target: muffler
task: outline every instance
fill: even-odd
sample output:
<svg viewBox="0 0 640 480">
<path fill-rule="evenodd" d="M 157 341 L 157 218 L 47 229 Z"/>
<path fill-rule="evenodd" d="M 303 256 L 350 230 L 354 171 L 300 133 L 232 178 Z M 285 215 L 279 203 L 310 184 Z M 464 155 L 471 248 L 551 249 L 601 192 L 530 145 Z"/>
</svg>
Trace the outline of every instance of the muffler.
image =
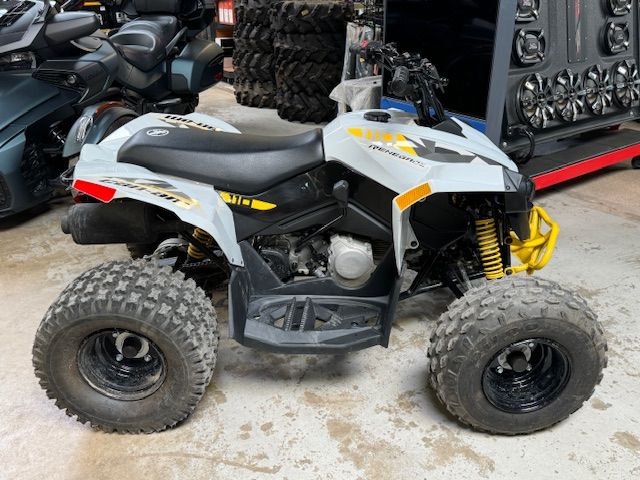
<svg viewBox="0 0 640 480">
<path fill-rule="evenodd" d="M 139 202 L 95 203 L 77 204 L 71 207 L 68 212 L 61 220 L 61 226 L 63 233 L 71 235 L 75 243 L 83 245 L 100 244 L 149 243 L 157 242 L 162 233 L 176 233 L 185 229 L 186 224 L 178 219 L 174 218 L 167 220 L 160 215 L 160 210 L 154 206 Z"/>
</svg>

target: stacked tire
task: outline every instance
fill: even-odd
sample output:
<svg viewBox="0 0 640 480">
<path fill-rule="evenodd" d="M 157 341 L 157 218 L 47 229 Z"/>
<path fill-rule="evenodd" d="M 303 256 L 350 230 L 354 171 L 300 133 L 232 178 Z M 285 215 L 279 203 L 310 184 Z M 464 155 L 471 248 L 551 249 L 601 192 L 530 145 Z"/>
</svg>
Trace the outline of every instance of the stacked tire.
<svg viewBox="0 0 640 480">
<path fill-rule="evenodd" d="M 269 13 L 272 5 L 272 0 L 236 0 L 235 4 L 236 26 L 234 34 L 235 46 L 233 57 L 234 69 L 234 86 L 237 102 L 246 106 L 262 108 L 275 108 L 276 86 L 274 76 L 274 53 L 273 42 L 274 32 L 270 25 Z"/>
<path fill-rule="evenodd" d="M 351 16 L 351 7 L 349 3 L 326 0 L 286 0 L 275 3 L 271 16 L 271 23 L 275 33 L 274 43 L 275 61 L 275 77 L 277 89 L 276 106 L 280 117 L 287 120 L 318 123 L 331 120 L 336 114 L 336 104 L 328 97 L 334 87 L 340 83 L 343 64 L 346 35 L 346 25 Z"/>
</svg>

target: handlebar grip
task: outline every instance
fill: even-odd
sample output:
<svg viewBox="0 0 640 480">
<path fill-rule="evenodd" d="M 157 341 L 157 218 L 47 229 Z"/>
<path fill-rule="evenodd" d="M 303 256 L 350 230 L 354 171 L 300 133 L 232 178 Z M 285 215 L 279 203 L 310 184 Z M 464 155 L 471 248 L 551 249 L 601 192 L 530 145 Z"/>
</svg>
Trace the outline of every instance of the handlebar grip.
<svg viewBox="0 0 640 480">
<path fill-rule="evenodd" d="M 372 41 L 368 41 L 362 50 L 362 54 L 363 58 L 367 63 L 374 64 L 380 62 L 380 56 L 382 45 L 380 42 Z"/>
<path fill-rule="evenodd" d="M 409 92 L 410 84 L 410 73 L 408 68 L 404 66 L 400 66 L 395 69 L 392 80 L 389 84 L 389 89 L 391 93 L 397 96 L 401 97 L 405 97 Z"/>
</svg>

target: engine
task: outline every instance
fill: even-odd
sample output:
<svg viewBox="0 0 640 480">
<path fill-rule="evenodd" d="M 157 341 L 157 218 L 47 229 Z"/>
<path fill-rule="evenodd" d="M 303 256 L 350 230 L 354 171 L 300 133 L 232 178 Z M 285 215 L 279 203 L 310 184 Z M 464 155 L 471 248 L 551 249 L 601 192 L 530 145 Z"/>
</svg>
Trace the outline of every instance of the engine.
<svg viewBox="0 0 640 480">
<path fill-rule="evenodd" d="M 364 284 L 368 280 L 375 269 L 375 265 L 372 247 L 370 243 L 354 239 L 350 236 L 342 235 L 333 235 L 330 240 L 328 268 L 331 275 L 339 285 L 350 287 L 358 287 Z"/>
<path fill-rule="evenodd" d="M 376 267 L 373 250 L 371 244 L 354 238 L 352 236 L 336 234 L 328 238 L 317 237 L 311 240 L 301 248 L 295 248 L 302 237 L 291 235 L 263 238 L 260 243 L 259 250 L 262 257 L 278 277 L 284 281 L 289 280 L 296 275 L 323 277 L 329 275 L 340 285 L 346 287 L 358 287 L 367 282 Z"/>
</svg>

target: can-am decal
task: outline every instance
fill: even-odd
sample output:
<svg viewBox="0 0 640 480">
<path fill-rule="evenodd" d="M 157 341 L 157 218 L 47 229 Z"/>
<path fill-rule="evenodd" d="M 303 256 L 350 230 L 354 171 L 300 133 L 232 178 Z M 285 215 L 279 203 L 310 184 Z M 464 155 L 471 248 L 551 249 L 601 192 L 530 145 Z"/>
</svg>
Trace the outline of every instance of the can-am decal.
<svg viewBox="0 0 640 480">
<path fill-rule="evenodd" d="M 180 127 L 193 128 L 208 131 L 223 131 L 222 129 L 208 125 L 204 123 L 195 121 L 181 116 L 165 114 L 166 115 L 160 115 L 159 118 L 166 123 Z"/>
<path fill-rule="evenodd" d="M 159 198 L 170 201 L 179 207 L 189 209 L 199 204 L 198 201 L 181 192 L 167 182 L 141 179 L 132 179 L 108 177 L 100 180 L 100 182 L 117 186 L 129 188 L 140 191 L 143 191 Z"/>
</svg>

